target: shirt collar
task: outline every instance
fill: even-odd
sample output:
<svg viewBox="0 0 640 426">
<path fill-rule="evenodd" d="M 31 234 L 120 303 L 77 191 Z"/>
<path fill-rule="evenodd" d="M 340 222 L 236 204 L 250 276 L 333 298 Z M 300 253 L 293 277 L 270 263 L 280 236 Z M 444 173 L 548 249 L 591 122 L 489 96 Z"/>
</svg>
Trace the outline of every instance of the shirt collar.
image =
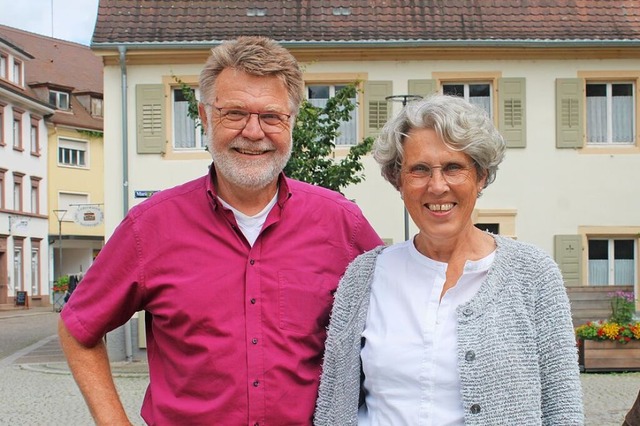
<svg viewBox="0 0 640 426">
<path fill-rule="evenodd" d="M 286 202 L 292 195 L 288 184 L 288 180 L 282 171 L 279 173 L 278 180 L 278 189 L 277 204 L 282 208 Z M 216 189 L 213 183 L 215 175 L 215 167 L 213 163 L 210 164 L 208 177 L 206 180 L 206 190 L 212 201 L 215 207 L 222 206 L 219 201 Z"/>
</svg>

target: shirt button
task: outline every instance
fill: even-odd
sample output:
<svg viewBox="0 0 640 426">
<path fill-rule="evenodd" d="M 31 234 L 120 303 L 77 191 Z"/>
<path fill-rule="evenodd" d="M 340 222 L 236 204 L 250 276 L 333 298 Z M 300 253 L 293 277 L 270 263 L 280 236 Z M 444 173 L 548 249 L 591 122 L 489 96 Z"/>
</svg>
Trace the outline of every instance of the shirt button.
<svg viewBox="0 0 640 426">
<path fill-rule="evenodd" d="M 253 386 L 256 387 L 260 386 L 259 385 L 259 381 L 257 380 L 256 380 L 253 382 Z"/>
<path fill-rule="evenodd" d="M 479 404 L 475 404 L 471 406 L 470 410 L 472 414 L 476 414 L 480 413 L 481 409 L 480 405 Z"/>
<path fill-rule="evenodd" d="M 256 300 L 257 299 L 254 298 L 250 299 L 250 303 L 253 304 L 257 303 L 256 302 Z"/>
<path fill-rule="evenodd" d="M 475 353 L 475 352 L 470 350 L 466 352 L 465 357 L 466 361 L 474 361 L 476 356 Z"/>
<path fill-rule="evenodd" d="M 255 264 L 255 260 L 253 259 L 251 259 L 249 263 L 251 264 L 249 265 L 254 265 Z"/>
<path fill-rule="evenodd" d="M 253 344 L 257 344 L 258 343 L 258 339 L 257 338 L 253 338 L 252 341 Z"/>
</svg>

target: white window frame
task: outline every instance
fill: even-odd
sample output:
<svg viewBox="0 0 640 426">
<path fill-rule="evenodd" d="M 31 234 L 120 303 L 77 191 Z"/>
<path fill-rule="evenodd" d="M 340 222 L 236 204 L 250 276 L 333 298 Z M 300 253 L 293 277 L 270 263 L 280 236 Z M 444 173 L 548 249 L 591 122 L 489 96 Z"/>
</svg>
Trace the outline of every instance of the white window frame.
<svg viewBox="0 0 640 426">
<path fill-rule="evenodd" d="M 62 138 L 58 138 L 57 161 L 58 166 L 67 167 L 87 169 L 89 168 L 89 145 L 88 141 L 60 137 Z"/>
<path fill-rule="evenodd" d="M 0 54 L 0 78 L 7 79 L 8 71 L 8 55 L 1 53 Z"/>
<path fill-rule="evenodd" d="M 64 110 L 69 110 L 70 104 L 70 98 L 69 93 L 61 91 L 55 90 L 50 90 L 49 96 L 49 100 L 50 104 L 54 105 L 57 109 Z"/>
<path fill-rule="evenodd" d="M 608 258 L 606 259 L 607 267 L 607 272 L 606 283 L 600 282 L 595 282 L 596 278 L 595 276 L 597 267 L 596 260 L 590 259 L 589 253 L 587 253 L 588 267 L 588 284 L 591 286 L 605 286 L 628 285 L 636 285 L 638 274 L 637 268 L 638 260 L 638 249 L 637 238 L 630 236 L 618 236 L 614 237 L 600 236 L 593 236 L 588 238 L 587 245 L 587 252 L 589 249 L 589 242 L 598 240 L 601 241 L 606 241 L 608 246 L 607 253 Z M 630 265 L 633 269 L 633 282 L 631 283 L 627 282 L 616 284 L 616 268 L 617 270 L 615 255 L 615 241 L 618 240 L 633 241 L 633 259 L 631 259 Z"/>
<path fill-rule="evenodd" d="M 181 91 L 181 87 L 177 86 L 171 86 L 171 107 L 172 139 L 172 149 L 177 152 L 183 152 L 204 151 L 206 147 L 206 138 L 204 138 L 202 133 L 199 119 L 191 119 L 187 114 L 189 105 L 187 101 L 176 101 L 176 93 Z M 179 147 L 177 142 L 184 139 L 182 135 L 178 135 L 182 128 L 185 131 L 193 132 L 192 134 L 188 134 L 186 138 L 194 138 L 184 142 L 192 142 L 194 146 L 183 144 Z M 195 93 L 196 99 L 200 99 L 200 92 L 198 87 L 191 87 Z"/>
<path fill-rule="evenodd" d="M 23 279 L 24 278 L 23 271 L 23 247 L 22 243 L 19 245 L 14 245 L 14 254 L 13 258 L 14 276 L 14 291 L 24 291 L 23 284 L 24 286 Z"/>
<path fill-rule="evenodd" d="M 92 97 L 91 100 L 91 115 L 95 117 L 103 117 L 103 99 Z"/>
<path fill-rule="evenodd" d="M 23 86 L 23 75 L 24 69 L 22 61 L 19 60 L 14 57 L 13 59 L 13 63 L 11 81 L 15 84 L 21 86 Z"/>
<path fill-rule="evenodd" d="M 65 191 L 60 191 L 58 194 L 58 209 L 62 210 L 66 210 L 63 220 L 65 222 L 74 222 L 77 210 L 79 206 L 90 204 L 90 199 L 88 193 L 73 192 Z"/>
<path fill-rule="evenodd" d="M 32 247 L 31 250 L 31 295 L 40 295 L 40 251 L 38 247 Z"/>
<path fill-rule="evenodd" d="M 329 99 L 333 97 L 340 89 L 352 83 L 348 82 L 332 82 L 328 83 L 318 82 L 305 82 L 305 92 L 307 100 L 313 105 L 319 107 L 323 107 Z M 360 115 L 357 93 L 355 98 L 351 98 L 355 104 L 355 108 L 351 113 L 351 120 L 341 123 L 338 129 L 339 135 L 334 142 L 337 147 L 349 147 L 357 145 L 360 140 L 360 132 L 358 119 Z M 319 86 L 327 88 L 329 98 L 310 98 L 310 87 Z"/>
<path fill-rule="evenodd" d="M 451 85 L 463 85 L 463 98 L 471 103 L 475 104 L 486 110 L 490 117 L 493 118 L 495 114 L 494 115 L 495 89 L 493 81 L 462 81 L 448 80 L 441 82 L 441 89 L 444 94 L 444 86 Z M 489 85 L 489 100 L 482 105 L 477 102 L 473 101 L 474 96 L 472 96 L 471 90 L 471 86 L 475 85 Z"/>
<path fill-rule="evenodd" d="M 636 142 L 635 138 L 636 132 L 636 88 L 635 82 L 626 80 L 620 81 L 590 80 L 586 80 L 585 85 L 585 104 L 586 118 L 585 122 L 586 128 L 586 145 L 589 147 L 616 147 L 635 146 Z M 598 141 L 590 140 L 590 125 L 591 115 L 597 113 L 590 110 L 589 101 L 590 97 L 586 94 L 588 85 L 606 85 L 606 91 L 605 108 L 606 131 L 605 140 Z M 614 126 L 614 120 L 619 120 L 623 116 L 619 110 L 614 111 L 614 106 L 613 85 L 622 85 L 620 84 L 631 85 L 631 110 L 626 118 L 631 121 L 630 140 L 624 141 L 617 141 L 613 140 Z"/>
</svg>

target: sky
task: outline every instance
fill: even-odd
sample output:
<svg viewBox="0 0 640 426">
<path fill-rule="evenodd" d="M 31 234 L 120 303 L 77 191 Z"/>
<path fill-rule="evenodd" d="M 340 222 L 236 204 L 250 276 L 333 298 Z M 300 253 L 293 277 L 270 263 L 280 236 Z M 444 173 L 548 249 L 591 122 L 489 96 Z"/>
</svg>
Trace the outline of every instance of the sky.
<svg viewBox="0 0 640 426">
<path fill-rule="evenodd" d="M 95 24 L 99 0 L 0 0 L 0 24 L 43 35 L 86 45 L 90 44 Z"/>
</svg>

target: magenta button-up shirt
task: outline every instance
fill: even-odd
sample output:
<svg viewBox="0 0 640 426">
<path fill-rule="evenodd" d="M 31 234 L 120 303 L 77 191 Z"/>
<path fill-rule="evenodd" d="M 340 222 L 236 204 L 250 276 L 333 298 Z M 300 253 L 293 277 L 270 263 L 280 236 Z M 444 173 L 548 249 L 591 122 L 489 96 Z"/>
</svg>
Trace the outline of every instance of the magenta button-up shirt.
<svg viewBox="0 0 640 426">
<path fill-rule="evenodd" d="M 271 211 L 255 244 L 251 247 L 240 231 L 232 213 L 218 202 L 210 175 L 159 193 L 132 209 L 109 240 L 60 314 L 73 336 L 85 345 L 94 345 L 107 332 L 125 323 L 136 311 L 145 310 L 150 382 L 142 407 L 142 416 L 150 425 L 311 425 L 316 397 L 325 338 L 334 291 L 348 263 L 359 254 L 382 243 L 357 206 L 339 194 L 281 176 L 277 203 Z"/>
</svg>

